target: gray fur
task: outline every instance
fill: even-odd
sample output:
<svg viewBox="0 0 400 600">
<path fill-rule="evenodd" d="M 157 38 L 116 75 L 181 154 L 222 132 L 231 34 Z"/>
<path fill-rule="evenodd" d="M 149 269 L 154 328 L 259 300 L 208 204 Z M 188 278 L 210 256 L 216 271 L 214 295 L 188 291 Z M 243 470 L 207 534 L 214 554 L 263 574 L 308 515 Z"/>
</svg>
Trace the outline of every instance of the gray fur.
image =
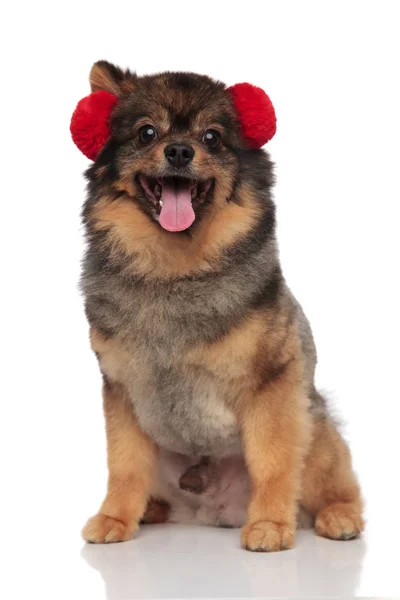
<svg viewBox="0 0 400 600">
<path fill-rule="evenodd" d="M 260 213 L 259 223 L 247 236 L 225 249 L 222 258 L 205 273 L 165 279 L 139 276 L 135 268 L 135 258 L 108 253 L 107 233 L 94 231 L 90 211 L 105 191 L 111 198 L 121 159 L 129 155 L 134 175 L 135 147 L 129 140 L 133 119 L 148 96 L 147 86 L 170 85 L 184 87 L 193 106 L 192 115 L 199 111 L 199 98 L 208 98 L 198 90 L 213 91 L 210 79 L 189 74 L 184 76 L 162 76 L 138 81 L 135 94 L 122 100 L 112 123 L 114 134 L 93 166 L 88 170 L 89 192 L 83 214 L 88 236 L 88 246 L 83 266 L 82 285 L 88 319 L 91 325 L 104 335 L 118 340 L 126 348 L 129 358 L 119 373 L 130 396 L 141 427 L 163 448 L 188 455 L 203 455 L 224 456 L 241 452 L 239 430 L 233 414 L 227 407 L 227 395 L 239 386 L 229 384 L 224 373 L 216 375 L 202 366 L 186 362 L 186 353 L 198 344 L 215 342 L 239 325 L 249 313 L 269 306 L 278 312 L 284 306 L 290 318 L 296 319 L 306 361 L 306 375 L 311 398 L 319 399 L 312 393 L 316 356 L 309 325 L 300 307 L 287 288 L 281 273 L 275 238 L 275 213 L 270 191 L 274 179 L 272 165 L 267 154 L 259 150 L 251 150 L 241 145 L 237 123 L 223 85 L 218 83 L 210 97 L 217 98 L 227 126 L 227 147 L 219 163 L 216 154 L 214 159 L 221 170 L 227 167 L 232 178 L 232 195 L 225 201 L 241 203 L 239 188 L 244 184 L 251 188 Z M 199 214 L 192 232 L 186 234 L 196 236 L 196 224 L 202 219 Z"/>
<path fill-rule="evenodd" d="M 127 379 L 124 383 L 129 391 L 141 427 L 161 446 L 171 451 L 189 455 L 226 456 L 240 452 L 240 440 L 238 426 L 230 410 L 225 407 L 225 398 L 221 395 L 224 381 L 220 381 L 202 366 L 185 364 L 185 349 L 201 342 L 214 341 L 239 324 L 275 267 L 274 242 L 270 241 L 260 251 L 246 262 L 219 273 L 201 277 L 151 281 L 132 279 L 93 270 L 89 256 L 86 261 L 83 278 L 83 286 L 90 321 L 101 330 L 115 332 L 132 353 Z M 316 359 L 315 349 L 309 325 L 300 307 L 282 282 L 281 301 L 290 302 L 297 316 L 307 367 L 306 371 L 311 391 Z"/>
<path fill-rule="evenodd" d="M 232 413 L 226 408 L 219 391 L 223 384 L 201 366 L 184 364 L 185 350 L 196 344 L 214 341 L 239 324 L 248 311 L 249 307 L 275 272 L 275 242 L 271 238 L 259 251 L 246 261 L 207 275 L 169 280 L 144 280 L 109 272 L 92 259 L 89 250 L 84 266 L 82 285 L 86 300 L 86 309 L 90 322 L 101 331 L 117 335 L 132 352 L 129 376 L 124 383 L 129 391 L 141 426 L 159 445 L 172 451 L 192 455 L 211 454 L 216 457 L 240 452 L 239 431 Z"/>
</svg>

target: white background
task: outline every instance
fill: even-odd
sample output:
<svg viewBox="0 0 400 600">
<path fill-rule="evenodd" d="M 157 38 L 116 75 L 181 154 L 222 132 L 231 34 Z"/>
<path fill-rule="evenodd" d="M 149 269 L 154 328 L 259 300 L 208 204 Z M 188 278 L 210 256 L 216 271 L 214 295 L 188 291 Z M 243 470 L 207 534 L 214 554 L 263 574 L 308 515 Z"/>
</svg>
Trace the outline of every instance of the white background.
<svg viewBox="0 0 400 600">
<path fill-rule="evenodd" d="M 0 597 L 83 598 L 177 597 L 294 595 L 393 596 L 400 594 L 398 567 L 399 357 L 399 247 L 400 155 L 399 32 L 398 3 L 385 1 L 203 2 L 15 2 L 2 9 L 1 230 L 1 382 L 2 564 Z M 88 330 L 77 288 L 83 244 L 79 215 L 85 192 L 82 174 L 88 163 L 69 139 L 69 118 L 78 100 L 89 92 L 87 78 L 92 62 L 104 58 L 142 74 L 165 70 L 190 70 L 211 75 L 230 84 L 247 80 L 265 89 L 275 104 L 279 131 L 267 147 L 277 165 L 278 234 L 283 268 L 288 281 L 311 320 L 319 352 L 318 385 L 329 392 L 337 412 L 343 419 L 367 502 L 368 531 L 363 540 L 339 544 L 300 534 L 297 549 L 280 555 L 251 555 L 238 549 L 238 532 L 172 528 L 146 530 L 137 541 L 104 548 L 84 547 L 78 535 L 87 517 L 98 509 L 105 486 L 105 445 L 97 364 L 89 349 Z"/>
</svg>

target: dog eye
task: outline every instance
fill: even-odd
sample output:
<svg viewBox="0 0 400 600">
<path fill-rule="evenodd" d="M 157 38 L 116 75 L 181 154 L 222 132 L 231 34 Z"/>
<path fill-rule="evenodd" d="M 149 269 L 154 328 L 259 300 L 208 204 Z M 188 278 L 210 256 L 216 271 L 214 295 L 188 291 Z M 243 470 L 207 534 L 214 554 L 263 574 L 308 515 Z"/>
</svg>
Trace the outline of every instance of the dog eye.
<svg viewBox="0 0 400 600">
<path fill-rule="evenodd" d="M 150 143 L 151 142 L 157 138 L 157 133 L 155 129 L 152 125 L 144 125 L 139 129 L 139 133 L 138 133 L 141 143 L 146 144 Z"/>
<path fill-rule="evenodd" d="M 203 143 L 207 145 L 210 148 L 214 148 L 218 147 L 221 141 L 221 135 L 218 131 L 210 129 L 205 132 L 202 139 Z"/>
</svg>

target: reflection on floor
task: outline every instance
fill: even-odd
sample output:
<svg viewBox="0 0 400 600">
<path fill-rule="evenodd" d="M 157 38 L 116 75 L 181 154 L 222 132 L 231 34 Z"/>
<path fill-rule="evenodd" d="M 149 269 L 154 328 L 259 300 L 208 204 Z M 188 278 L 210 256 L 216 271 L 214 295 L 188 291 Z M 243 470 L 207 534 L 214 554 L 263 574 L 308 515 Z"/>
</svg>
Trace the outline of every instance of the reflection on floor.
<svg viewBox="0 0 400 600">
<path fill-rule="evenodd" d="M 138 539 L 126 543 L 104 546 L 84 545 L 81 555 L 90 566 L 99 571 L 104 581 L 106 598 L 111 600 L 146 598 L 220 598 L 305 597 L 309 598 L 325 596 L 349 598 L 357 595 L 367 545 L 364 539 L 347 542 L 336 542 L 316 537 L 312 531 L 298 531 L 296 548 L 285 552 L 268 554 L 256 554 L 247 552 L 239 548 L 239 531 L 175 525 L 143 526 Z"/>
</svg>

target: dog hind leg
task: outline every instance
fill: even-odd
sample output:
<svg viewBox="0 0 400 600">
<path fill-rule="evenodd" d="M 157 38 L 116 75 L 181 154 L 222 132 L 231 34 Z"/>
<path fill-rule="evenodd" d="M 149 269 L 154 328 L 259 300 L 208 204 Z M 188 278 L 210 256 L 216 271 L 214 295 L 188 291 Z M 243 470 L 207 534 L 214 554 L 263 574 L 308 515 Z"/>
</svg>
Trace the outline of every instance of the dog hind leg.
<svg viewBox="0 0 400 600">
<path fill-rule="evenodd" d="M 332 539 L 345 540 L 357 537 L 364 528 L 364 521 L 362 516 L 363 506 L 358 483 L 352 469 L 350 452 L 345 442 L 337 430 L 335 425 L 329 417 L 325 416 L 314 417 L 313 432 L 313 439 L 306 459 L 302 477 L 302 484 L 301 505 L 315 517 L 315 528 L 318 535 Z"/>
</svg>

